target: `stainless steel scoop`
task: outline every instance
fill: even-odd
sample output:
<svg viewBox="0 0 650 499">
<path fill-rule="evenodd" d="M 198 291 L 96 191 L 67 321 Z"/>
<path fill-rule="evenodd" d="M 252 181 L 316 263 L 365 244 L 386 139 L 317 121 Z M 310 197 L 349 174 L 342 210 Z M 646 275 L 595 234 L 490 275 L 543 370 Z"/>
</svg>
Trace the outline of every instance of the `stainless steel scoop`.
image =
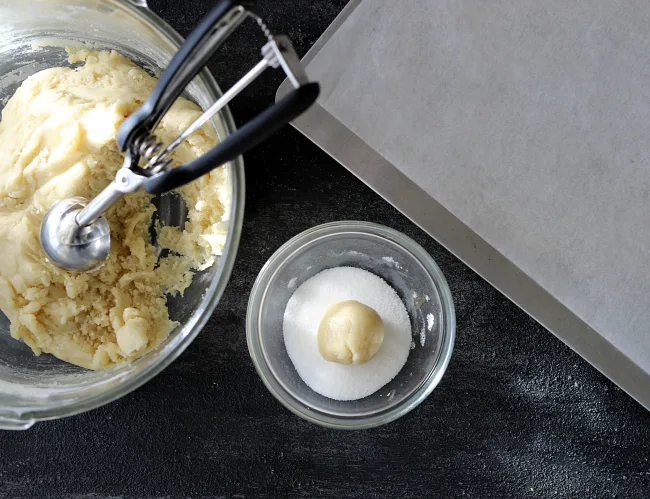
<svg viewBox="0 0 650 499">
<path fill-rule="evenodd" d="M 52 263 L 66 270 L 83 272 L 97 269 L 108 257 L 110 249 L 110 230 L 103 213 L 117 202 L 123 195 L 142 189 L 152 194 L 159 194 L 172 190 L 192 181 L 242 154 L 270 136 L 310 107 L 318 97 L 319 85 L 309 81 L 288 38 L 272 35 L 258 16 L 232 0 L 221 0 L 186 40 L 163 73 L 148 100 L 120 126 L 117 136 L 117 144 L 125 155 L 125 160 L 114 181 L 91 201 L 78 197 L 62 200 L 53 205 L 42 221 L 40 233 L 41 243 L 47 257 Z M 262 59 L 178 137 L 166 147 L 152 134 L 164 115 L 190 82 L 203 68 L 211 56 L 242 21 L 250 17 L 258 23 L 268 40 L 262 49 Z M 295 88 L 291 93 L 240 128 L 210 151 L 195 160 L 171 169 L 170 153 L 180 144 L 204 124 L 269 67 L 282 68 Z"/>
</svg>

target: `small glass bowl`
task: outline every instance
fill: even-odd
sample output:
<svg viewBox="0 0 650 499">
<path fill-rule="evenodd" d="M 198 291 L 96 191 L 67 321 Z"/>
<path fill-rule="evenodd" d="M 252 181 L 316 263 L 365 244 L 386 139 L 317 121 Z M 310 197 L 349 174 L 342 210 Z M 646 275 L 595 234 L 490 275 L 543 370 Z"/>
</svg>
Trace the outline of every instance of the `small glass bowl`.
<svg viewBox="0 0 650 499">
<path fill-rule="evenodd" d="M 378 426 L 397 419 L 417 406 L 432 392 L 444 374 L 452 353 L 455 335 L 455 313 L 451 294 L 445 279 L 435 262 L 423 248 L 411 239 L 396 231 L 380 225 L 364 222 L 344 221 L 321 225 L 299 234 L 279 248 L 261 270 L 252 290 L 247 312 L 247 343 L 254 364 L 266 387 L 285 407 L 304 419 L 324 426 L 343 429 L 358 429 Z M 353 401 L 336 401 L 317 394 L 302 381 L 286 351 L 283 335 L 283 318 L 286 305 L 293 293 L 302 283 L 323 270 L 340 266 L 358 267 L 379 276 L 395 289 L 405 305 L 411 321 L 412 335 L 411 349 L 406 364 L 394 379 L 372 395 Z"/>
</svg>

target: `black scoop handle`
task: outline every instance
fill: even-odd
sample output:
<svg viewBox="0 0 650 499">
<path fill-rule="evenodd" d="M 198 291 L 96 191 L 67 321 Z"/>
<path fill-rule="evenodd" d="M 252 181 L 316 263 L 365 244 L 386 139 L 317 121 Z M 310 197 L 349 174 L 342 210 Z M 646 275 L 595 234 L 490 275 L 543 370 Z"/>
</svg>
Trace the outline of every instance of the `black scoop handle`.
<svg viewBox="0 0 650 499">
<path fill-rule="evenodd" d="M 125 152 L 136 137 L 148 136 L 157 126 L 165 114 L 191 81 L 205 66 L 210 58 L 232 31 L 238 26 L 239 22 L 230 24 L 228 29 L 222 22 L 231 12 L 236 15 L 235 7 L 242 6 L 240 2 L 233 0 L 220 0 L 217 4 L 191 33 L 187 38 L 162 74 L 152 93 L 142 106 L 125 120 L 120 127 L 117 134 L 117 142 L 121 151 Z M 246 17 L 240 16 L 242 20 Z"/>
<path fill-rule="evenodd" d="M 144 179 L 144 189 L 151 194 L 159 194 L 172 190 L 192 181 L 227 162 L 232 160 L 268 138 L 284 126 L 307 110 L 316 100 L 319 94 L 319 83 L 312 82 L 297 88 L 237 130 L 214 148 L 198 158 L 177 168 L 171 168 L 163 173 Z"/>
</svg>

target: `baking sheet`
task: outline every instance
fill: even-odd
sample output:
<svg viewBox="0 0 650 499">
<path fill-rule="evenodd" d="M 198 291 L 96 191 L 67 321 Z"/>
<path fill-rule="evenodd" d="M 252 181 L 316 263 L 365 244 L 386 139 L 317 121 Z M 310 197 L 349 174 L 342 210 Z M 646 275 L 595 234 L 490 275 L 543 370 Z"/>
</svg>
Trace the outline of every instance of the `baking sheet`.
<svg viewBox="0 0 650 499">
<path fill-rule="evenodd" d="M 308 74 L 322 84 L 320 104 L 295 125 L 647 407 L 650 407 L 650 342 L 647 325 L 650 321 L 650 220 L 646 212 L 650 195 L 650 145 L 648 127 L 650 120 L 650 5 L 635 1 L 582 0 L 537 2 L 516 0 L 474 1 L 354 0 L 306 57 Z"/>
</svg>

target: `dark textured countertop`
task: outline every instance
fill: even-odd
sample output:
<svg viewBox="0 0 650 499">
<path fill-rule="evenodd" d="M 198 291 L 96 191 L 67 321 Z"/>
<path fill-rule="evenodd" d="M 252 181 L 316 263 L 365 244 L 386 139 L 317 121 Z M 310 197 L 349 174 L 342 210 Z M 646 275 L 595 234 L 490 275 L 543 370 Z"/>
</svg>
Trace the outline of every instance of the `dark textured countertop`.
<svg viewBox="0 0 650 499">
<path fill-rule="evenodd" d="M 68 497 L 73 498 L 242 497 L 453 497 L 498 498 L 523 497 L 650 498 L 650 414 L 297 132 L 290 128 L 245 156 L 248 189 L 245 223 L 238 258 L 229 286 L 208 326 L 177 361 L 143 388 L 105 407 L 63 420 L 40 423 L 27 432 L 0 432 L 0 498 Z M 270 255 L 290 237 L 319 223 L 343 219 L 368 220 L 396 228 L 422 244 L 438 262 L 449 282 L 456 304 L 458 331 L 453 359 L 440 385 L 420 407 L 394 423 L 373 430 L 350 432 L 331 431 L 303 421 L 286 411 L 265 389 L 250 361 L 245 340 L 245 315 L 248 295 L 258 271 Z M 270 0 L 260 3 L 261 13 L 275 31 L 289 34 L 302 56 L 343 7 L 346 1 Z M 258 45 L 244 37 L 227 47 L 211 66 L 218 80 L 229 85 L 248 69 L 257 56 Z M 212 1 L 151 0 L 150 5 L 184 35 L 197 23 Z M 231 109 L 240 124 L 271 103 L 281 79 L 267 77 L 236 100 Z"/>
</svg>

